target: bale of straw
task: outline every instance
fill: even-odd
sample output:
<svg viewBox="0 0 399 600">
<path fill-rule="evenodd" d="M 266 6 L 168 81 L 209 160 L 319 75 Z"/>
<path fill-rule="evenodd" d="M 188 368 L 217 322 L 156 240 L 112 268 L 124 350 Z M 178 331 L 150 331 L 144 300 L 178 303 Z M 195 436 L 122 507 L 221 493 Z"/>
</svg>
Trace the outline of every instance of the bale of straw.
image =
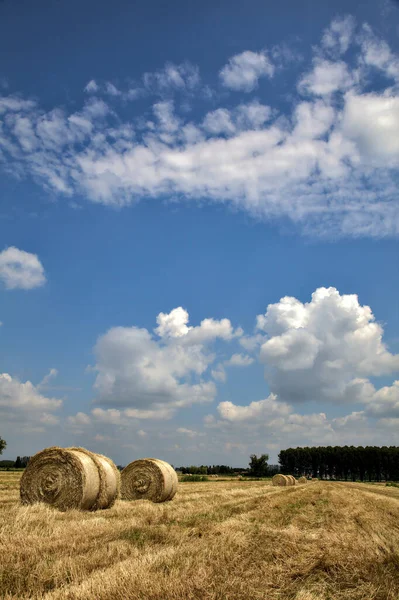
<svg viewBox="0 0 399 600">
<path fill-rule="evenodd" d="M 305 476 L 301 476 L 298 480 L 298 484 L 303 484 L 307 483 L 307 478 Z"/>
<path fill-rule="evenodd" d="M 272 481 L 272 485 L 277 486 L 286 486 L 290 485 L 289 481 L 287 476 L 281 474 L 277 474 L 273 476 Z"/>
<path fill-rule="evenodd" d="M 172 500 L 177 491 L 178 480 L 176 472 L 171 465 L 162 460 L 151 458 L 137 460 L 132 462 L 123 469 L 121 475 L 121 498 L 127 500 L 134 500 L 145 499 L 154 502 L 162 502 Z"/>
<path fill-rule="evenodd" d="M 111 460 L 102 458 L 82 448 L 67 448 L 51 447 L 41 451 L 32 457 L 22 476 L 20 483 L 20 497 L 22 504 L 32 504 L 38 502 L 46 503 L 62 511 L 70 509 L 91 510 L 110 507 L 115 501 L 118 490 L 118 482 L 114 485 L 109 472 L 114 469 L 110 466 Z"/>
<path fill-rule="evenodd" d="M 290 485 L 296 485 L 297 483 L 297 482 L 294 476 L 290 475 L 287 475 L 287 476 L 290 481 Z"/>
<path fill-rule="evenodd" d="M 110 508 L 113 506 L 120 493 L 120 473 L 111 459 L 101 454 L 94 453 L 80 447 L 72 447 L 66 449 L 68 450 L 81 452 L 90 457 L 96 465 L 98 470 L 100 482 L 99 487 L 99 492 L 95 503 L 91 508 L 91 510 L 105 509 Z"/>
</svg>

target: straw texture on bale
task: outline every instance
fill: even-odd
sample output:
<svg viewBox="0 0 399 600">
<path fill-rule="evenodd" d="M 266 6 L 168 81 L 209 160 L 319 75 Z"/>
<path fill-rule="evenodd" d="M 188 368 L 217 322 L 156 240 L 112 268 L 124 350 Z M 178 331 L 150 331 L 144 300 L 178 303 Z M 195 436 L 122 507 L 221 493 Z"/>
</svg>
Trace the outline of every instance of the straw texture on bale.
<svg viewBox="0 0 399 600">
<path fill-rule="evenodd" d="M 67 450 L 80 452 L 91 458 L 97 467 L 99 475 L 99 491 L 95 502 L 91 509 L 91 510 L 95 510 L 111 508 L 114 504 L 120 493 L 120 473 L 119 471 L 111 459 L 101 454 L 94 453 L 80 447 L 73 447 L 65 449 Z"/>
<path fill-rule="evenodd" d="M 119 489 L 118 479 L 113 470 L 118 471 L 110 460 L 81 448 L 67 448 L 51 447 L 41 451 L 32 457 L 22 476 L 20 483 L 20 497 L 22 504 L 45 503 L 63 511 L 70 509 L 91 510 L 96 510 L 100 508 L 108 508 L 115 502 Z"/>
<path fill-rule="evenodd" d="M 298 479 L 298 484 L 302 484 L 307 483 L 307 478 L 303 476 Z"/>
<path fill-rule="evenodd" d="M 134 500 L 145 499 L 154 502 L 162 502 L 172 500 L 176 493 L 178 484 L 177 474 L 171 465 L 162 460 L 151 458 L 137 460 L 132 462 L 124 468 L 121 474 L 121 498 L 127 500 Z"/>
<path fill-rule="evenodd" d="M 281 474 L 277 474 L 273 476 L 272 481 L 272 485 L 277 486 L 286 486 L 290 485 L 287 476 Z"/>
<path fill-rule="evenodd" d="M 289 478 L 290 484 L 291 485 L 296 485 L 297 483 L 297 482 L 294 476 L 290 475 L 287 475 L 288 480 Z"/>
</svg>

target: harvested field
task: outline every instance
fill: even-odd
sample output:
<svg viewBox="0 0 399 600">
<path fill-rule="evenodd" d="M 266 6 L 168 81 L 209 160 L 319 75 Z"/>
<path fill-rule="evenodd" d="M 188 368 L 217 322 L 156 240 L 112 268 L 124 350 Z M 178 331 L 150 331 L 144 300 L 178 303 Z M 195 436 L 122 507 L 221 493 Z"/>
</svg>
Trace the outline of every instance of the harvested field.
<svg viewBox="0 0 399 600">
<path fill-rule="evenodd" d="M 19 502 L 19 473 L 0 472 L 0 598 L 7 600 L 39 599 L 46 600 L 252 600 L 399 600 L 399 488 L 362 484 L 315 482 L 301 486 L 276 487 L 265 481 L 255 482 L 226 481 L 222 482 L 180 483 L 178 493 L 172 502 L 160 504 L 140 500 L 135 502 L 117 501 L 114 508 L 95 513 L 73 511 L 62 513 L 45 505 L 21 506 Z"/>
</svg>

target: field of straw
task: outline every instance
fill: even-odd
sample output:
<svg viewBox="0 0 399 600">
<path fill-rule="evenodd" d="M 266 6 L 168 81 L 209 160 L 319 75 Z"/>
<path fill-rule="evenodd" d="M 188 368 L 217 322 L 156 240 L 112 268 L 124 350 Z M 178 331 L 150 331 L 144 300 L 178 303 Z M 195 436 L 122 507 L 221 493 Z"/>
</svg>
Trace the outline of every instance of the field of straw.
<svg viewBox="0 0 399 600">
<path fill-rule="evenodd" d="M 0 598 L 7 600 L 39 599 L 54 600 L 191 600 L 249 600 L 253 599 L 324 600 L 399 600 L 399 488 L 362 484 L 319 482 L 289 487 L 273 487 L 268 481 L 214 481 L 195 483 L 180 483 L 178 492 L 173 501 L 160 504 L 143 501 L 130 502 L 118 500 L 113 508 L 95 513 L 74 511 L 62 513 L 43 505 L 21 506 L 19 502 L 19 473 L 0 472 Z"/>
</svg>

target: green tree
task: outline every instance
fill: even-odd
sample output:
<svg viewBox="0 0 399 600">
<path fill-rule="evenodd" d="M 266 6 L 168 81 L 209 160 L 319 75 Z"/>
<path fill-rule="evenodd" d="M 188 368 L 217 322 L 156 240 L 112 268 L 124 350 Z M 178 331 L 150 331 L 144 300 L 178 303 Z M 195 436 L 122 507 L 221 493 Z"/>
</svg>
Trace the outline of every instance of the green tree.
<svg viewBox="0 0 399 600">
<path fill-rule="evenodd" d="M 0 436 L 0 453 L 1 455 L 4 449 L 5 449 L 7 444 L 5 440 L 3 440 Z"/>
<path fill-rule="evenodd" d="M 267 462 L 269 458 L 268 454 L 263 454 L 259 457 L 253 453 L 250 457 L 250 461 L 249 466 L 250 467 L 249 472 L 250 475 L 256 477 L 262 477 L 267 476 L 268 472 L 268 466 Z"/>
<path fill-rule="evenodd" d="M 14 468 L 22 468 L 23 465 L 22 464 L 20 456 L 17 456 L 17 458 L 15 462 Z"/>
</svg>

